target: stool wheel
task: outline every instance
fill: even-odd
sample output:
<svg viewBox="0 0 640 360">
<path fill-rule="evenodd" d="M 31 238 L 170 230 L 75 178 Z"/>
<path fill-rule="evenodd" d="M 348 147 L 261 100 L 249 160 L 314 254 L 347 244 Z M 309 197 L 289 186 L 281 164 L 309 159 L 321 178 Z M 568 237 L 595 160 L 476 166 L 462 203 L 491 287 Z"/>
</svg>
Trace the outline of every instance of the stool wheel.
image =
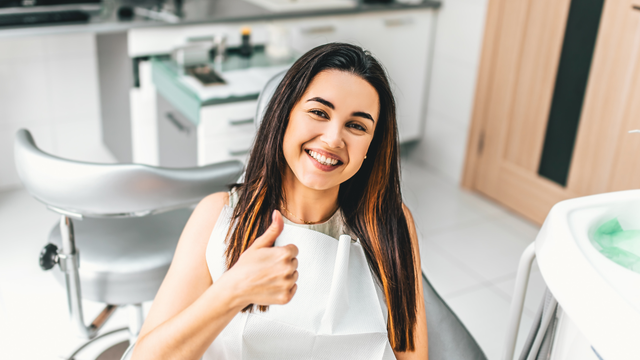
<svg viewBox="0 0 640 360">
<path fill-rule="evenodd" d="M 52 243 L 48 243 L 42 250 L 39 257 L 39 264 L 42 270 L 49 270 L 55 266 L 59 262 L 58 251 L 58 247 Z"/>
</svg>

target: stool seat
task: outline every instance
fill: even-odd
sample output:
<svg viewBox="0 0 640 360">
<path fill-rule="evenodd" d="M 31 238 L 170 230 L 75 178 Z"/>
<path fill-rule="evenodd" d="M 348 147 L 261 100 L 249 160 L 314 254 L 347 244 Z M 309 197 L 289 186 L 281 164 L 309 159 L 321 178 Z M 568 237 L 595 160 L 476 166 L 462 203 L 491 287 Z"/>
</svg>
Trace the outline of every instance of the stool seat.
<svg viewBox="0 0 640 360">
<path fill-rule="evenodd" d="M 139 218 L 119 218 L 105 219 L 85 218 L 80 221 L 74 221 L 74 233 L 80 261 L 79 272 L 83 298 L 90 300 L 116 305 L 135 304 L 153 300 L 167 272 L 173 257 L 179 237 L 192 211 L 191 209 L 182 209 Z M 62 245 L 59 225 L 55 225 L 50 232 L 49 241 L 60 248 Z M 64 284 L 64 274 L 57 266 L 53 272 L 57 280 Z"/>
</svg>

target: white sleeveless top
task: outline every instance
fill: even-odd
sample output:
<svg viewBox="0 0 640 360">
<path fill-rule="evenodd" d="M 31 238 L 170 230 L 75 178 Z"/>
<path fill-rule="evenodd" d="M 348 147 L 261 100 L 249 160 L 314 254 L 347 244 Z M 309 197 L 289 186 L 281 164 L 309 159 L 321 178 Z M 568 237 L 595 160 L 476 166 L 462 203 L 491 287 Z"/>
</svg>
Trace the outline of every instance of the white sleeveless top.
<svg viewBox="0 0 640 360">
<path fill-rule="evenodd" d="M 294 243 L 298 248 L 298 288 L 292 300 L 286 305 L 270 305 L 267 312 L 238 313 L 206 350 L 202 360 L 310 359 L 394 360 L 395 356 L 388 340 L 387 329 L 387 310 L 382 292 L 370 270 L 361 245 L 358 240 L 353 241 L 349 235 L 342 235 L 337 239 L 326 234 L 345 229 L 339 210 L 330 220 L 323 224 L 313 225 L 294 224 L 286 219 L 283 231 L 276 240 L 275 247 Z M 206 251 L 206 260 L 214 283 L 226 270 L 224 253 L 226 249 L 225 240 L 233 210 L 231 206 L 225 206 L 212 232 Z M 235 203 L 232 195 L 231 204 Z"/>
</svg>

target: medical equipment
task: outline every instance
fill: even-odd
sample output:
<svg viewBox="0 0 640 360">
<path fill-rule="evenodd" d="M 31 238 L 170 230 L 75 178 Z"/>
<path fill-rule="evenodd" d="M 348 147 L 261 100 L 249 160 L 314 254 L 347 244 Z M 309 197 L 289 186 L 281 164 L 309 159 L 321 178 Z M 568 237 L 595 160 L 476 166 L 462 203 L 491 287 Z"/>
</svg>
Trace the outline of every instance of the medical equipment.
<svg viewBox="0 0 640 360">
<path fill-rule="evenodd" d="M 543 278 L 548 288 L 544 301 L 534 320 L 533 327 L 519 359 L 590 360 L 640 359 L 640 327 L 640 274 L 634 270 L 633 263 L 616 257 L 622 255 L 633 258 L 639 244 L 637 234 L 640 224 L 638 209 L 640 202 L 640 190 L 628 190 L 581 197 L 560 202 L 551 209 L 535 241 L 526 249 L 521 258 L 514 293 L 504 359 L 512 360 L 526 287 L 532 262 L 536 258 Z"/>
</svg>

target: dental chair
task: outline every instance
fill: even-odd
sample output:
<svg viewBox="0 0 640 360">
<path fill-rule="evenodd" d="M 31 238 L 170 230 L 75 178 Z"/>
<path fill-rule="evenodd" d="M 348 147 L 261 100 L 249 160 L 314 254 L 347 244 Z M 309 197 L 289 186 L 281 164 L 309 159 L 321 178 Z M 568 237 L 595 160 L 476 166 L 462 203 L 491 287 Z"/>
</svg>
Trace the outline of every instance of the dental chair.
<svg viewBox="0 0 640 360">
<path fill-rule="evenodd" d="M 196 203 L 209 194 L 227 189 L 227 185 L 236 181 L 244 166 L 237 160 L 195 168 L 171 169 L 135 164 L 101 164 L 81 162 L 64 159 L 48 154 L 39 149 L 29 131 L 22 129 L 17 132 L 14 147 L 15 162 L 18 174 L 26 190 L 49 209 L 60 214 L 60 221 L 50 230 L 49 241 L 40 254 L 40 267 L 46 271 L 59 265 L 53 272 L 56 279 L 65 285 L 72 324 L 86 341 L 69 355 L 67 359 L 72 359 L 83 349 L 97 339 L 116 332 L 129 330 L 132 343 L 137 336 L 143 321 L 142 302 L 153 300 L 169 267 L 181 232 Z M 126 306 L 130 308 L 129 327 L 100 333 L 101 328 L 118 308 Z M 105 308 L 89 325 L 85 325 L 82 299 L 105 303 Z M 125 341 L 116 345 L 121 355 L 128 345 Z"/>
</svg>

